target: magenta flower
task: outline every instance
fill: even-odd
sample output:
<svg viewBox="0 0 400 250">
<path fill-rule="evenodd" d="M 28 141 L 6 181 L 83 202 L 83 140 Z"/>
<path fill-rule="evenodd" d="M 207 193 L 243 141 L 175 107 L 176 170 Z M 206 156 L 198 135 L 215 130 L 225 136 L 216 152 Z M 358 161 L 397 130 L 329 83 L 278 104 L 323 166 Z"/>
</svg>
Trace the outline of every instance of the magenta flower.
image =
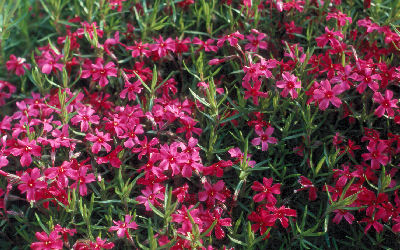
<svg viewBox="0 0 400 250">
<path fill-rule="evenodd" d="M 296 192 L 304 190 L 309 189 L 309 200 L 312 201 L 316 200 L 317 196 L 317 189 L 309 179 L 304 176 L 300 176 L 298 183 L 303 187 L 294 191 Z"/>
<path fill-rule="evenodd" d="M 50 50 L 51 51 L 47 51 L 43 52 L 43 56 L 42 58 L 38 60 L 38 64 L 44 74 L 50 74 L 51 72 L 55 72 L 57 68 L 61 72 L 64 66 L 64 65 L 57 62 L 64 56 L 61 54 L 56 54 L 54 51 Z"/>
<path fill-rule="evenodd" d="M 266 217 L 266 221 L 270 223 L 274 223 L 277 220 L 279 220 L 284 228 L 287 228 L 289 225 L 287 216 L 288 217 L 297 217 L 296 210 L 284 207 L 284 206 L 277 208 L 274 206 L 267 206 L 267 208 L 271 214 Z"/>
<path fill-rule="evenodd" d="M 96 62 L 97 63 L 92 65 L 94 72 L 92 76 L 94 81 L 99 81 L 99 85 L 102 87 L 105 87 L 108 83 L 109 82 L 107 77 L 109 76 L 113 77 L 117 77 L 117 68 L 115 68 L 115 64 L 112 62 L 107 63 L 104 67 L 102 63 L 101 64 L 101 60 L 97 60 Z"/>
<path fill-rule="evenodd" d="M 93 173 L 86 175 L 87 169 L 87 167 L 82 166 L 79 170 L 73 171 L 68 172 L 68 176 L 72 179 L 76 181 L 75 183 L 71 184 L 70 188 L 74 189 L 79 185 L 79 192 L 81 196 L 86 196 L 87 194 L 87 188 L 86 184 L 95 181 L 95 177 Z"/>
<path fill-rule="evenodd" d="M 227 227 L 232 226 L 232 222 L 231 218 L 222 218 L 223 210 L 222 208 L 218 207 L 211 212 L 210 210 L 205 211 L 205 215 L 201 216 L 205 224 L 204 228 L 206 230 L 215 222 L 213 221 L 217 221 L 213 229 L 205 236 L 210 236 L 213 230 L 215 231 L 215 235 L 217 239 L 222 239 L 225 237 L 225 233 L 222 227 Z"/>
<path fill-rule="evenodd" d="M 112 242 L 107 242 L 107 239 L 104 239 L 104 240 L 99 237 L 97 237 L 96 240 L 96 242 L 90 242 L 89 247 L 91 248 L 89 249 L 97 250 L 106 249 L 110 249 L 114 248 L 115 244 Z"/>
<path fill-rule="evenodd" d="M 333 211 L 336 213 L 335 218 L 334 216 L 333 221 L 335 224 L 339 224 L 343 218 L 351 225 L 355 218 L 353 214 L 351 214 L 349 210 L 339 209 Z"/>
<path fill-rule="evenodd" d="M 347 15 L 338 10 L 337 12 L 328 12 L 326 19 L 327 21 L 333 18 L 334 19 L 338 20 L 337 21 L 338 26 L 342 26 L 346 25 L 347 20 L 351 25 L 352 21 L 352 18 L 347 16 Z"/>
<path fill-rule="evenodd" d="M 138 228 L 138 226 L 134 220 L 133 222 L 132 216 L 128 215 L 125 215 L 125 220 L 123 221 L 113 221 L 116 226 L 111 226 L 109 230 L 110 232 L 113 231 L 117 231 L 117 236 L 120 238 L 124 237 L 124 234 L 127 238 L 131 238 L 131 237 L 128 232 L 128 229 L 132 229 L 134 230 Z"/>
<path fill-rule="evenodd" d="M 394 116 L 394 112 L 393 108 L 398 108 L 396 104 L 397 104 L 398 100 L 396 99 L 392 99 L 393 95 L 393 91 L 387 90 L 385 92 L 385 96 L 384 98 L 380 92 L 375 92 L 373 96 L 374 103 L 375 102 L 380 104 L 380 106 L 375 110 L 375 114 L 379 117 L 382 117 L 386 112 L 389 117 L 393 117 Z"/>
<path fill-rule="evenodd" d="M 339 40 L 335 37 L 339 37 L 342 38 L 345 36 L 339 31 L 333 31 L 333 28 L 331 32 L 328 27 L 325 27 L 325 34 L 321 35 L 321 36 L 316 38 L 317 46 L 320 47 L 324 47 L 329 41 L 332 47 L 336 46 L 340 44 Z"/>
<path fill-rule="evenodd" d="M 91 109 L 90 107 L 84 106 L 84 107 L 78 110 L 78 114 L 74 116 L 71 120 L 72 124 L 76 125 L 76 124 L 80 123 L 80 126 L 81 132 L 86 132 L 90 126 L 88 125 L 93 124 L 99 124 L 99 120 L 100 120 L 99 116 L 95 115 L 94 116 L 95 110 Z"/>
<path fill-rule="evenodd" d="M 21 177 L 21 183 L 22 184 L 18 185 L 18 189 L 22 192 L 20 193 L 26 193 L 27 199 L 29 202 L 34 201 L 36 201 L 36 194 L 39 189 L 42 189 L 47 187 L 47 183 L 39 179 L 42 177 L 40 171 L 38 168 L 34 168 L 31 172 L 32 173 L 25 172 Z"/>
<path fill-rule="evenodd" d="M 170 38 L 168 38 L 164 41 L 163 37 L 160 35 L 158 39 L 156 38 L 154 38 L 154 39 L 156 43 L 150 45 L 150 50 L 156 52 L 160 58 L 166 56 L 168 52 L 169 51 L 175 52 L 175 41 Z"/>
<path fill-rule="evenodd" d="M 378 80 L 382 80 L 381 76 L 378 74 L 373 74 L 372 70 L 369 68 L 365 68 L 361 75 L 356 73 L 355 73 L 350 76 L 353 80 L 358 81 L 360 81 L 359 85 L 357 86 L 357 90 L 360 94 L 364 92 L 367 86 L 373 90 L 375 93 L 379 88 L 379 84 L 375 81 Z"/>
<path fill-rule="evenodd" d="M 371 160 L 371 168 L 374 169 L 378 169 L 380 168 L 380 164 L 385 165 L 388 163 L 389 159 L 387 155 L 385 153 L 387 148 L 387 144 L 381 141 L 378 143 L 370 143 L 367 147 L 369 153 L 366 153 L 362 154 L 362 159 L 363 157 L 364 161 Z"/>
<path fill-rule="evenodd" d="M 196 37 L 195 37 L 192 42 L 193 44 L 200 45 L 200 47 L 196 50 L 198 51 L 204 48 L 204 51 L 208 52 L 213 51 L 211 52 L 216 52 L 218 51 L 218 47 L 214 45 L 211 44 L 213 44 L 215 40 L 213 39 L 207 39 L 205 42 Z"/>
<path fill-rule="evenodd" d="M 132 50 L 131 54 L 133 58 L 141 56 L 145 56 L 148 57 L 149 53 L 150 53 L 148 49 L 149 47 L 150 46 L 146 43 L 142 43 L 141 41 L 135 41 L 135 45 L 130 46 L 126 46 L 126 49 L 131 50 Z"/>
<path fill-rule="evenodd" d="M 214 205 L 216 200 L 218 200 L 222 202 L 225 202 L 226 198 L 225 194 L 223 192 L 225 184 L 224 181 L 220 180 L 218 182 L 213 185 L 212 185 L 206 181 L 204 184 L 204 189 L 206 190 L 198 193 L 199 201 L 207 201 L 207 205 Z"/>
<path fill-rule="evenodd" d="M 277 82 L 276 84 L 278 88 L 283 88 L 281 95 L 282 97 L 286 97 L 290 92 L 292 99 L 296 99 L 298 96 L 296 89 L 300 89 L 301 87 L 301 83 L 302 82 L 298 81 L 297 77 L 290 73 L 285 71 L 282 75 L 283 80 Z"/>
<path fill-rule="evenodd" d="M 25 62 L 26 60 L 25 58 L 17 57 L 13 54 L 9 56 L 11 57 L 10 58 L 9 61 L 6 62 L 6 67 L 8 71 L 15 71 L 16 76 L 20 76 L 24 75 L 25 71 L 25 68 L 30 71 L 31 65 Z"/>
<path fill-rule="evenodd" d="M 116 168 L 120 168 L 121 164 L 122 164 L 121 161 L 118 156 L 119 152 L 123 151 L 123 147 L 119 145 L 111 152 L 111 153 L 103 157 L 98 157 L 96 161 L 99 164 L 110 163 L 111 165 L 112 166 Z"/>
<path fill-rule="evenodd" d="M 92 151 L 92 153 L 97 154 L 103 146 L 106 150 L 108 154 L 109 151 L 110 153 L 111 147 L 107 142 L 112 140 L 109 133 L 104 134 L 103 132 L 100 132 L 97 128 L 95 129 L 96 135 L 90 134 L 90 133 L 86 135 L 86 139 L 94 143 L 91 149 Z"/>
<path fill-rule="evenodd" d="M 46 232 L 36 232 L 35 235 L 39 242 L 33 242 L 31 245 L 31 249 L 34 250 L 48 250 L 63 249 L 63 242 L 61 239 L 61 235 L 59 235 L 57 231 L 52 231 L 49 236 Z"/>
<path fill-rule="evenodd" d="M 189 206 L 190 212 L 188 209 L 185 205 L 182 205 L 182 209 L 176 210 L 176 213 L 172 214 L 171 217 L 171 221 L 173 222 L 180 223 L 181 227 L 178 230 L 180 233 L 185 234 L 189 232 L 192 232 L 192 223 L 190 219 L 189 218 L 188 213 L 190 213 L 191 217 L 192 217 L 194 222 L 198 225 L 202 225 L 202 221 L 200 217 L 199 218 L 200 213 L 199 209 L 194 208 L 193 204 Z"/>
<path fill-rule="evenodd" d="M 36 146 L 36 141 L 33 140 L 31 141 L 26 137 L 22 140 L 17 139 L 18 145 L 17 147 L 11 149 L 10 151 L 12 155 L 17 156 L 21 156 L 20 161 L 21 165 L 24 166 L 28 166 L 31 164 L 32 160 L 31 155 L 33 155 L 39 157 L 41 156 L 41 147 L 37 145 Z"/>
<path fill-rule="evenodd" d="M 260 137 L 258 137 L 253 139 L 251 143 L 255 146 L 258 146 L 261 142 L 262 147 L 262 151 L 267 151 L 268 149 L 268 143 L 275 144 L 277 143 L 277 139 L 271 136 L 274 131 L 274 128 L 270 126 L 267 127 L 265 131 L 264 132 L 261 126 L 256 126 L 255 130 L 257 135 Z"/>
<path fill-rule="evenodd" d="M 137 197 L 136 200 L 137 201 L 141 204 L 142 204 L 146 207 L 146 211 L 152 211 L 151 206 L 150 208 L 149 202 L 154 206 L 160 206 L 162 205 L 159 200 L 164 200 L 164 192 L 165 188 L 159 184 L 155 183 L 152 187 L 146 185 L 146 189 L 141 191 L 143 195 Z"/>
<path fill-rule="evenodd" d="M 266 199 L 269 203 L 274 204 L 275 204 L 277 200 L 274 196 L 274 194 L 280 194 L 280 190 L 281 184 L 274 184 L 272 187 L 273 179 L 274 178 L 267 178 L 263 177 L 263 182 L 262 184 L 256 180 L 253 184 L 251 188 L 255 191 L 261 192 L 255 195 L 254 194 L 253 200 L 256 202 L 261 202 L 265 200 Z"/>
<path fill-rule="evenodd" d="M 255 35 L 251 34 L 246 36 L 246 39 L 250 42 L 245 45 L 245 50 L 255 52 L 259 49 L 257 48 L 263 49 L 267 49 L 267 42 L 265 41 L 263 41 L 267 36 L 263 33 L 257 31 L 253 29 L 252 31 L 256 34 Z M 256 35 L 258 36 L 255 36 Z"/>
<path fill-rule="evenodd" d="M 261 85 L 261 81 L 259 80 L 255 80 L 253 87 L 249 82 L 243 82 L 243 87 L 246 88 L 244 99 L 248 100 L 246 99 L 252 98 L 253 100 L 254 105 L 258 105 L 259 103 L 258 98 L 261 97 L 265 98 L 268 97 L 268 93 L 262 92 L 260 91 Z"/>
<path fill-rule="evenodd" d="M 234 47 L 238 44 L 238 39 L 242 40 L 244 39 L 244 35 L 241 34 L 237 31 L 233 33 L 222 37 L 217 41 L 217 46 L 220 47 L 224 44 L 225 41 L 228 41 L 231 46 Z"/>
<path fill-rule="evenodd" d="M 125 99 L 127 95 L 129 101 L 133 101 L 136 99 L 136 95 L 140 93 L 141 93 L 142 89 L 140 80 L 138 80 L 133 83 L 128 82 L 130 81 L 125 81 L 125 85 L 123 90 L 120 93 L 120 98 Z"/>
<path fill-rule="evenodd" d="M 318 89 L 314 90 L 314 93 L 313 98 L 319 101 L 319 109 L 323 110 L 327 109 L 330 103 L 332 103 L 336 108 L 340 107 L 342 103 L 341 99 L 336 96 L 338 95 L 345 91 L 345 90 L 342 85 L 337 85 L 332 88 L 331 87 L 331 83 L 327 80 L 322 80 Z"/>
</svg>

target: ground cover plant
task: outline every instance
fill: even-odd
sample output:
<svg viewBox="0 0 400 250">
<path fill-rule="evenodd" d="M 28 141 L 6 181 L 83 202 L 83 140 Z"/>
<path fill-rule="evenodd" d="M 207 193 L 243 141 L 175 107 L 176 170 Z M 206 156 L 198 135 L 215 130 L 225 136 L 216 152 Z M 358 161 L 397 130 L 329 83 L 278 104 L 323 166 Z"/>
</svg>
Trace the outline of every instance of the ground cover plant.
<svg viewBox="0 0 400 250">
<path fill-rule="evenodd" d="M 131 0 L 0 0 L 0 248 L 8 249 L 400 249 L 400 213 L 399 183 L 400 121 L 399 98 L 400 64 L 400 0 L 240 0 L 157 0 L 151 1 Z"/>
</svg>

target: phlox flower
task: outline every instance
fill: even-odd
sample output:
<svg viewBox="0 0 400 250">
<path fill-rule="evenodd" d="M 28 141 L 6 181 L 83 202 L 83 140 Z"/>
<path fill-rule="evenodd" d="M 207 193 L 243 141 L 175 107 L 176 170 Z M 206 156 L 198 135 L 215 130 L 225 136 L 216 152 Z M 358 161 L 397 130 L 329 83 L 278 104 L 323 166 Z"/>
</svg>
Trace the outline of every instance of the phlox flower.
<svg viewBox="0 0 400 250">
<path fill-rule="evenodd" d="M 302 82 L 298 81 L 297 77 L 292 74 L 291 74 L 288 72 L 283 72 L 282 75 L 283 80 L 277 82 L 276 84 L 278 88 L 282 88 L 281 96 L 284 97 L 286 97 L 290 92 L 290 94 L 293 100 L 294 99 L 298 97 L 298 94 L 296 90 L 301 88 L 301 83 Z"/>
<path fill-rule="evenodd" d="M 313 94 L 314 99 L 318 100 L 319 104 L 319 109 L 323 110 L 327 109 L 330 103 L 332 103 L 336 108 L 340 107 L 342 103 L 341 99 L 336 96 L 338 95 L 345 91 L 345 90 L 342 85 L 335 85 L 332 89 L 331 84 L 328 80 L 323 80 L 323 82 L 322 80 L 318 89 L 314 90 L 314 96 Z"/>
<path fill-rule="evenodd" d="M 254 191 L 261 192 L 255 195 L 254 194 L 253 200 L 256 202 L 261 202 L 265 200 L 272 204 L 275 204 L 277 200 L 274 196 L 274 194 L 280 194 L 280 190 L 281 184 L 276 184 L 272 185 L 273 181 L 273 178 L 267 178 L 263 177 L 263 182 L 262 184 L 256 180 L 251 187 Z"/>
<path fill-rule="evenodd" d="M 375 92 L 373 96 L 374 103 L 375 102 L 380 104 L 380 106 L 374 112 L 378 117 L 382 117 L 386 112 L 389 117 L 393 117 L 394 116 L 394 112 L 393 108 L 398 108 L 397 105 L 398 99 L 392 99 L 393 95 L 393 91 L 387 90 L 385 92 L 385 96 L 384 98 L 380 92 Z"/>
<path fill-rule="evenodd" d="M 26 63 L 26 59 L 25 58 L 17 57 L 14 54 L 10 55 L 10 59 L 6 62 L 6 67 L 8 71 L 15 71 L 16 76 L 20 76 L 24 75 L 25 71 L 25 67 L 28 70 L 30 70 L 31 66 L 30 64 Z"/>
<path fill-rule="evenodd" d="M 255 130 L 257 135 L 260 137 L 255 138 L 250 142 L 255 146 L 259 145 L 261 142 L 262 147 L 262 151 L 267 151 L 268 149 L 268 144 L 275 144 L 277 143 L 277 139 L 275 137 L 271 137 L 272 133 L 274 132 L 274 128 L 270 126 L 268 126 L 265 130 L 265 132 L 260 126 L 256 126 Z"/>
<path fill-rule="evenodd" d="M 117 231 L 117 236 L 120 238 L 124 237 L 124 234 L 127 238 L 131 238 L 131 237 L 128 232 L 128 229 L 132 229 L 134 230 L 138 228 L 138 226 L 136 222 L 131 219 L 133 219 L 132 216 L 128 215 L 125 215 L 125 220 L 123 221 L 113 221 L 115 225 L 116 226 L 111 226 L 109 229 L 110 233 L 112 231 Z"/>
</svg>

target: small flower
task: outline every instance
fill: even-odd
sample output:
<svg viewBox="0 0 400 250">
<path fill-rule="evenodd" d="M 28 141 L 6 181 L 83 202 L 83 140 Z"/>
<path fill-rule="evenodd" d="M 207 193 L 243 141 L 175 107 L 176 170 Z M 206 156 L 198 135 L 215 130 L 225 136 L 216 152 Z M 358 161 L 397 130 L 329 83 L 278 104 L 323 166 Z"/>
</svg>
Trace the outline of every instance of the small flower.
<svg viewBox="0 0 400 250">
<path fill-rule="evenodd" d="M 225 202 L 226 198 L 225 194 L 223 192 L 225 183 L 221 180 L 220 180 L 215 184 L 213 185 L 207 182 L 207 180 L 204 184 L 204 187 L 205 191 L 203 191 L 198 194 L 199 198 L 199 201 L 206 201 L 207 199 L 207 204 L 211 205 L 211 206 L 215 204 L 215 200 L 218 200 L 222 202 Z"/>
<path fill-rule="evenodd" d="M 99 81 L 99 85 L 102 87 L 105 87 L 108 83 L 109 82 L 108 79 L 109 76 L 113 77 L 117 77 L 117 68 L 115 68 L 115 64 L 112 62 L 107 63 L 104 67 L 101 60 L 97 60 L 96 63 L 97 64 L 92 64 L 92 67 L 94 72 L 92 75 L 93 80 L 95 81 Z"/>
<path fill-rule="evenodd" d="M 47 187 L 47 183 L 45 181 L 41 180 L 40 181 L 41 175 L 40 171 L 38 168 L 34 168 L 31 172 L 30 174 L 26 172 L 21 176 L 21 183 L 23 184 L 18 185 L 18 189 L 22 192 L 20 193 L 26 193 L 27 199 L 29 202 L 34 201 L 36 201 L 36 194 L 39 189 L 43 189 Z"/>
<path fill-rule="evenodd" d="M 111 147 L 107 142 L 112 140 L 109 133 L 104 134 L 103 132 L 100 132 L 97 128 L 95 129 L 96 135 L 90 134 L 90 133 L 86 135 L 86 139 L 94 143 L 92 147 L 92 153 L 96 154 L 100 151 L 101 147 L 104 147 L 106 149 L 107 153 L 110 152 L 111 148 Z"/>
<path fill-rule="evenodd" d="M 318 100 L 319 104 L 319 109 L 323 110 L 327 109 L 330 103 L 332 103 L 336 108 L 340 107 L 342 103 L 341 99 L 336 96 L 338 95 L 345 91 L 345 90 L 342 85 L 337 85 L 332 88 L 331 83 L 327 80 L 323 80 L 323 82 L 322 80 L 318 89 L 314 90 L 314 96 L 313 94 L 314 99 Z"/>
<path fill-rule="evenodd" d="M 379 117 L 382 117 L 386 112 L 389 117 L 393 117 L 394 116 L 394 112 L 393 108 L 398 108 L 396 104 L 397 104 L 398 100 L 396 99 L 392 99 L 393 95 L 393 91 L 387 90 L 385 92 L 385 97 L 383 97 L 381 93 L 377 92 L 374 93 L 373 98 L 374 102 L 378 103 L 381 105 L 375 110 L 375 114 Z"/>
<path fill-rule="evenodd" d="M 31 249 L 34 250 L 49 250 L 62 249 L 63 247 L 63 242 L 61 239 L 61 235 L 59 235 L 57 231 L 52 231 L 49 236 L 46 232 L 36 232 L 35 235 L 39 242 L 35 242 L 31 244 Z"/>
<path fill-rule="evenodd" d="M 257 135 L 260 137 L 258 137 L 253 139 L 251 143 L 255 146 L 259 145 L 261 142 L 262 146 L 262 151 L 267 151 L 268 149 L 268 143 L 275 144 L 277 143 L 277 139 L 271 136 L 274 130 L 274 128 L 270 126 L 267 127 L 265 131 L 264 132 L 260 126 L 256 126 L 255 130 Z"/>
<path fill-rule="evenodd" d="M 281 184 L 274 184 L 272 187 L 273 178 L 267 178 L 263 177 L 263 182 L 262 184 L 256 180 L 253 184 L 251 188 L 255 191 L 262 192 L 255 195 L 254 194 L 253 200 L 256 202 L 261 202 L 265 200 L 266 199 L 269 203 L 274 204 L 275 204 L 277 200 L 276 199 L 273 194 L 280 194 L 280 190 Z"/>
<path fill-rule="evenodd" d="M 17 147 L 13 148 L 12 148 L 10 152 L 15 156 L 21 156 L 20 161 L 21 165 L 26 167 L 30 165 L 32 161 L 31 155 L 33 155 L 39 157 L 41 156 L 41 147 L 37 145 L 36 146 L 36 141 L 33 140 L 31 141 L 26 137 L 22 140 L 17 139 L 18 145 Z"/>
<path fill-rule="evenodd" d="M 132 216 L 128 215 L 125 215 L 125 220 L 123 221 L 114 221 L 113 219 L 114 224 L 116 224 L 116 226 L 114 226 L 110 227 L 109 231 L 117 231 L 117 236 L 120 238 L 124 237 L 124 234 L 127 238 L 131 238 L 131 237 L 128 232 L 128 229 L 132 229 L 134 230 L 138 228 L 138 226 L 135 221 L 132 220 Z"/>
<path fill-rule="evenodd" d="M 298 183 L 303 187 L 294 191 L 296 192 L 301 191 L 307 189 L 309 189 L 309 200 L 312 201 L 316 200 L 317 196 L 317 190 L 311 181 L 307 178 L 301 175 L 298 181 Z"/>
<path fill-rule="evenodd" d="M 16 56 L 12 54 L 10 57 L 9 61 L 6 62 L 6 67 L 8 71 L 15 71 L 15 73 L 17 76 L 21 76 L 25 74 L 25 68 L 30 71 L 31 65 L 25 62 L 26 60 L 25 58 L 17 57 Z"/>
<path fill-rule="evenodd" d="M 296 79 L 298 78 L 288 72 L 283 72 L 282 75 L 283 80 L 277 82 L 276 84 L 278 88 L 283 88 L 281 95 L 282 97 L 286 97 L 290 92 L 290 94 L 293 100 L 294 99 L 298 97 L 298 93 L 297 93 L 296 89 L 301 89 L 301 82 Z"/>
</svg>

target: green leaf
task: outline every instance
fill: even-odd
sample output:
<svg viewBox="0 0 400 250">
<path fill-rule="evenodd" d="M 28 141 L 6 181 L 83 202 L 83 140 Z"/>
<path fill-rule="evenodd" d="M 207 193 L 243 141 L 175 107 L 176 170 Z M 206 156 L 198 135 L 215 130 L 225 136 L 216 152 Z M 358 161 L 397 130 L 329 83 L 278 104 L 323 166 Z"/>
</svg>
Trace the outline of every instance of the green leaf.
<svg viewBox="0 0 400 250">
<path fill-rule="evenodd" d="M 189 90 L 196 100 L 197 100 L 204 105 L 208 107 L 210 107 L 212 106 L 208 103 L 207 103 L 205 99 L 199 96 L 190 88 L 189 89 Z"/>
<path fill-rule="evenodd" d="M 230 240 L 235 243 L 240 245 L 248 247 L 247 246 L 247 244 L 230 236 L 231 235 L 227 235 Z"/>
<path fill-rule="evenodd" d="M 153 212 L 162 218 L 164 218 L 164 214 L 159 210 L 149 201 L 148 203 L 150 207 L 153 211 Z"/>
<path fill-rule="evenodd" d="M 35 215 L 36 219 L 43 231 L 45 231 L 48 235 L 49 233 L 49 231 L 44 225 L 41 221 L 40 217 L 36 214 L 38 213 L 35 213 Z"/>
</svg>

